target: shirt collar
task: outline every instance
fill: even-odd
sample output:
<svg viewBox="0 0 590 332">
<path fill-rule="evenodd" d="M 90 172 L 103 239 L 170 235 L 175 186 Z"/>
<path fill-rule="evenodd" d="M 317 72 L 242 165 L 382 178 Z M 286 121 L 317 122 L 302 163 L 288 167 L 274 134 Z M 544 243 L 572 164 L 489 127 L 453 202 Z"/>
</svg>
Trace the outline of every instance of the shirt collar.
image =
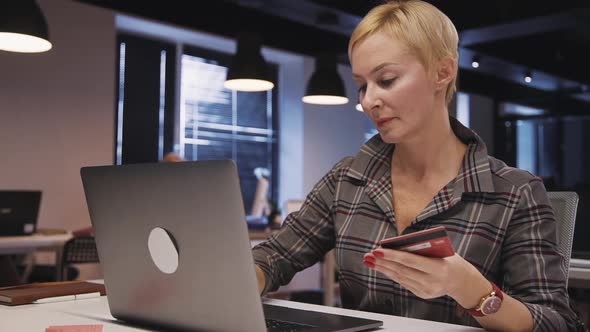
<svg viewBox="0 0 590 332">
<path fill-rule="evenodd" d="M 457 120 L 453 117 L 449 117 L 452 130 L 459 139 L 467 145 L 467 149 L 460 172 L 450 185 L 448 189 L 452 189 L 454 197 L 460 198 L 463 192 L 493 192 L 494 189 L 488 156 L 487 148 L 483 140 L 472 130 L 464 126 Z M 384 143 L 379 134 L 377 134 L 364 144 L 356 156 L 346 175 L 366 183 L 382 180 L 385 175 L 390 176 L 390 166 L 391 156 L 395 145 Z"/>
<path fill-rule="evenodd" d="M 450 117 L 451 126 L 453 131 L 461 141 L 467 144 L 467 150 L 464 157 L 461 169 L 454 181 L 453 188 L 455 193 L 470 192 L 493 192 L 494 190 L 487 147 L 482 139 L 473 131 L 466 127 L 453 117 Z"/>
</svg>

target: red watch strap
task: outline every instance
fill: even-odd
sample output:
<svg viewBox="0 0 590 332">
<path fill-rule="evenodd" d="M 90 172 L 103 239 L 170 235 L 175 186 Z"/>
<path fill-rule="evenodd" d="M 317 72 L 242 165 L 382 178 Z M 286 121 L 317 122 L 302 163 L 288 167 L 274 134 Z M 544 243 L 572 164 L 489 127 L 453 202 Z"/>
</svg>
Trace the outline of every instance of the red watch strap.
<svg viewBox="0 0 590 332">
<path fill-rule="evenodd" d="M 477 317 L 481 317 L 485 315 L 481 312 L 481 308 L 486 298 L 487 299 L 491 294 L 491 293 L 481 298 L 480 302 L 475 308 L 471 309 L 466 309 L 467 312 L 473 316 Z M 494 283 L 490 282 L 492 286 L 494 294 L 497 297 L 501 300 L 503 300 L 503 293 L 501 289 Z"/>
<path fill-rule="evenodd" d="M 467 309 L 466 311 L 470 314 L 475 317 L 483 317 L 484 315 L 480 310 L 472 309 Z"/>
<path fill-rule="evenodd" d="M 495 292 L 495 295 L 501 299 L 502 301 L 503 299 L 503 292 L 497 285 L 492 282 L 491 283 L 493 288 Z"/>
</svg>

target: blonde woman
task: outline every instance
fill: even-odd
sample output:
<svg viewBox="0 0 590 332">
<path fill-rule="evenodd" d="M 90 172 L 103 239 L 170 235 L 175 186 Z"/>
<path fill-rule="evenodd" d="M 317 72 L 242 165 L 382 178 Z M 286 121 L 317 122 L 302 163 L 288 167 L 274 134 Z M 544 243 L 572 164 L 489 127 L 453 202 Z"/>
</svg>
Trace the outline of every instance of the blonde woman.
<svg viewBox="0 0 590 332">
<path fill-rule="evenodd" d="M 448 115 L 448 105 L 454 94 L 458 62 L 458 33 L 449 18 L 432 5 L 421 1 L 393 1 L 378 6 L 369 12 L 352 34 L 349 44 L 349 55 L 354 79 L 358 86 L 360 103 L 379 133 L 365 144 L 356 156 L 344 158 L 318 182 L 299 211 L 289 215 L 281 231 L 253 250 L 262 294 L 290 281 L 295 273 L 315 263 L 329 250 L 335 249 L 343 307 L 506 331 L 571 331 L 577 329 L 579 320 L 570 307 L 567 294 L 564 260 L 557 251 L 556 222 L 542 181 L 528 172 L 511 167 L 488 155 L 485 144 L 479 136 Z M 430 228 L 444 225 L 457 254 L 446 258 L 431 258 L 379 247 L 379 240 Z"/>
</svg>

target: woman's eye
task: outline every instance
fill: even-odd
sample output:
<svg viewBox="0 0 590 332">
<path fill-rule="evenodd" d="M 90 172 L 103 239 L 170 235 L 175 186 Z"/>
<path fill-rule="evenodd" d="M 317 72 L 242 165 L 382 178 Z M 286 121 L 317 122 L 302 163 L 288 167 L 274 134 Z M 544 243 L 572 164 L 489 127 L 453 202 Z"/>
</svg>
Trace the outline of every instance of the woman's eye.
<svg viewBox="0 0 590 332">
<path fill-rule="evenodd" d="M 366 92 L 367 85 L 365 84 L 363 85 L 361 85 L 358 89 L 358 91 L 359 95 L 365 92 Z"/>
<path fill-rule="evenodd" d="M 380 85 L 383 87 L 388 87 L 392 85 L 396 79 L 397 78 L 393 78 L 391 79 L 385 79 L 380 81 Z"/>
</svg>

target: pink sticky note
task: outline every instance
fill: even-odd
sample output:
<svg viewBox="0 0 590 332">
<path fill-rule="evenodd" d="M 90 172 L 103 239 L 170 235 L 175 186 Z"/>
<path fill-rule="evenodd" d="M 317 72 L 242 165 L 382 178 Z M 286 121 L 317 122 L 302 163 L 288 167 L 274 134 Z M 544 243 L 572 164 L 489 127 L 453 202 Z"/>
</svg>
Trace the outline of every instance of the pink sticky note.
<svg viewBox="0 0 590 332">
<path fill-rule="evenodd" d="M 102 332 L 103 328 L 103 324 L 97 324 L 95 325 L 74 325 L 54 326 L 46 327 L 45 332 Z"/>
</svg>

